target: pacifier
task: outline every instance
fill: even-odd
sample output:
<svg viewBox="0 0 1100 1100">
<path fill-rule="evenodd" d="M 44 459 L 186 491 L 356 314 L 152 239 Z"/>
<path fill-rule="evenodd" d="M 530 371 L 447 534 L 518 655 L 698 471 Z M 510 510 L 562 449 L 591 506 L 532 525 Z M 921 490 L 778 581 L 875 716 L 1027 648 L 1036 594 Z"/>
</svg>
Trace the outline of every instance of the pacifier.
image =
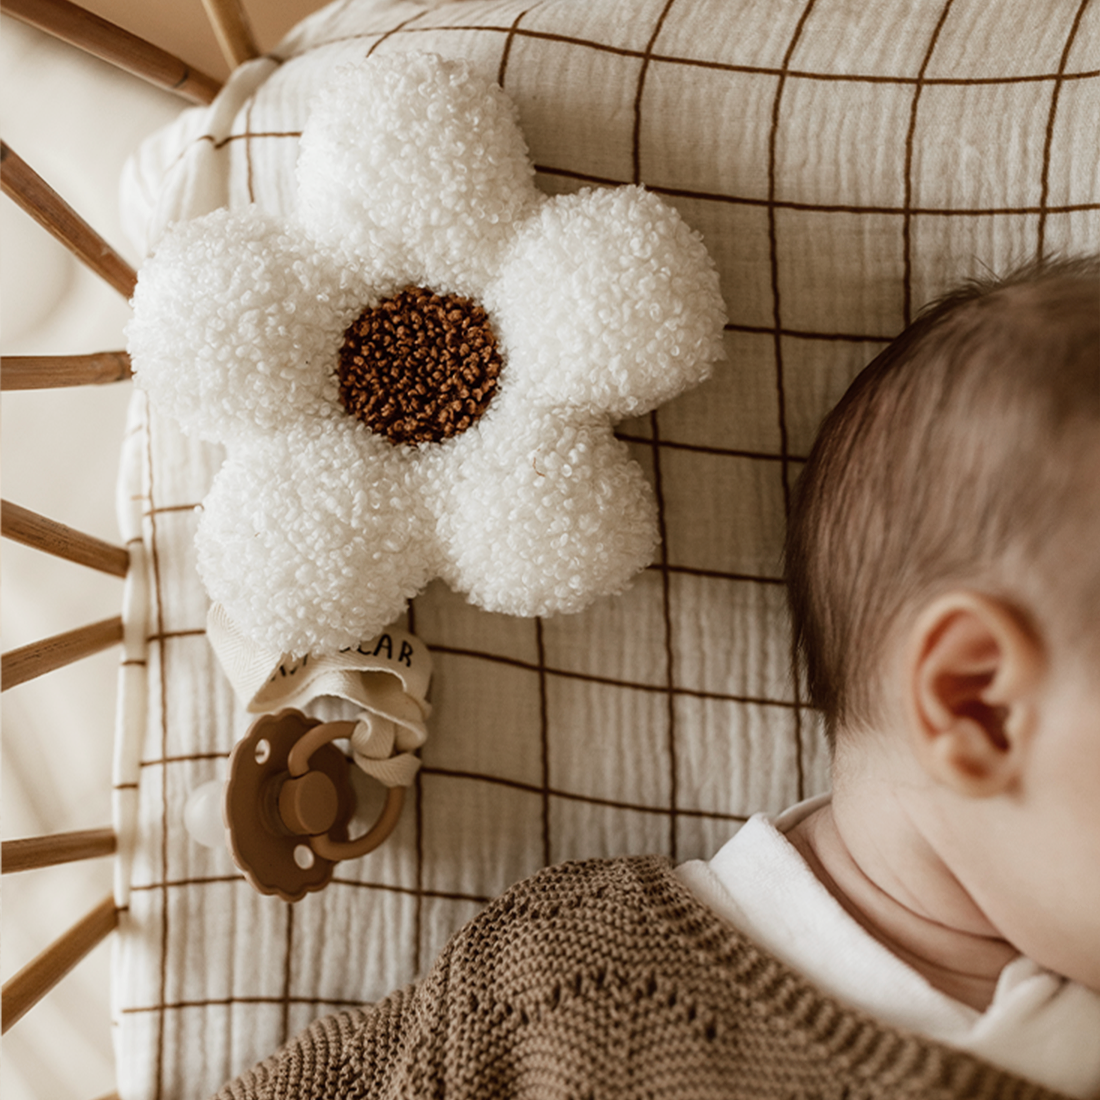
<svg viewBox="0 0 1100 1100">
<path fill-rule="evenodd" d="M 292 902 L 327 886 L 339 861 L 358 858 L 377 848 L 393 831 L 401 814 L 405 790 L 402 786 L 389 787 L 381 813 L 368 832 L 351 841 L 347 829 L 357 807 L 350 775 L 356 766 L 331 742 L 351 736 L 357 724 L 351 721 L 322 722 L 291 708 L 275 714 L 261 716 L 233 749 L 220 801 L 224 835 L 234 861 L 257 890 Z M 220 842 L 209 811 L 221 784 L 213 783 L 196 789 L 184 810 L 188 831 L 200 842 L 214 847 Z"/>
</svg>

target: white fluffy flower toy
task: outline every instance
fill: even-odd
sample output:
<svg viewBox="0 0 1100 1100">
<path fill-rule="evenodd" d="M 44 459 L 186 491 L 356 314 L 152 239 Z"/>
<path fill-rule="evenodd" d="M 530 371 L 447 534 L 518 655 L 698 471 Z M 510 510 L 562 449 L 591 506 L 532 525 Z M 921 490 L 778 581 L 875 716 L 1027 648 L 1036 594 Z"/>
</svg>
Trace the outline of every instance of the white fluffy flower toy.
<svg viewBox="0 0 1100 1100">
<path fill-rule="evenodd" d="M 705 378 L 720 353 L 724 311 L 715 270 L 699 238 L 672 209 L 639 187 L 596 189 L 550 198 L 537 191 L 513 105 L 501 90 L 460 63 L 428 55 L 397 55 L 342 70 L 316 100 L 301 139 L 297 211 L 284 219 L 253 210 L 221 211 L 174 226 L 141 270 L 128 337 L 136 378 L 160 408 L 197 436 L 225 444 L 227 456 L 205 502 L 197 537 L 198 565 L 209 594 L 254 642 L 290 654 L 331 653 L 374 635 L 402 613 L 407 601 L 437 575 L 483 608 L 523 616 L 578 611 L 598 596 L 618 592 L 652 557 L 657 535 L 652 491 L 611 428 L 621 418 L 646 411 Z"/>
</svg>

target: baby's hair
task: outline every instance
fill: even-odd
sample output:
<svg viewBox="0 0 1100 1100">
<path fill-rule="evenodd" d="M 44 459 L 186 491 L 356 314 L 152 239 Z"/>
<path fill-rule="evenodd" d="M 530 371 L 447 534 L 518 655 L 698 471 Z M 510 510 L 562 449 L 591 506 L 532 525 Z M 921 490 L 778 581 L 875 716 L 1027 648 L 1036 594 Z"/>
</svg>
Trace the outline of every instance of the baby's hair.
<svg viewBox="0 0 1100 1100">
<path fill-rule="evenodd" d="M 1096 646 L 1100 582 L 1100 257 L 1039 262 L 1003 278 L 971 281 L 932 304 L 861 373 L 825 421 L 797 486 L 786 539 L 786 573 L 796 648 L 804 665 L 811 703 L 822 711 L 831 740 L 839 729 L 872 726 L 881 716 L 882 659 L 906 616 L 949 587 L 969 585 L 1006 600 L 1040 637 L 1052 619 L 1072 642 Z"/>
</svg>

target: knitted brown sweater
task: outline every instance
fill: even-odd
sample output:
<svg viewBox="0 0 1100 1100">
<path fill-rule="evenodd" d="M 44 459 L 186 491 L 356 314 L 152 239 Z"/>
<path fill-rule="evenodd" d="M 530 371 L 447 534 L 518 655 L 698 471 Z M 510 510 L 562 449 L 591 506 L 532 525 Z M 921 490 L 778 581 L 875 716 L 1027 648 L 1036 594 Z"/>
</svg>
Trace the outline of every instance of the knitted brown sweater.
<svg viewBox="0 0 1100 1100">
<path fill-rule="evenodd" d="M 676 879 L 667 860 L 649 857 L 567 864 L 545 870 L 509 891 L 454 937 L 424 981 L 372 1006 L 319 1019 L 280 1052 L 222 1090 L 218 1100 L 301 1098 L 491 1097 L 570 1098 L 723 1098 L 727 1100 L 966 1098 L 1033 1100 L 1058 1096 L 967 1055 L 880 1023 L 827 997 L 789 968 L 761 951 L 696 900 Z"/>
</svg>

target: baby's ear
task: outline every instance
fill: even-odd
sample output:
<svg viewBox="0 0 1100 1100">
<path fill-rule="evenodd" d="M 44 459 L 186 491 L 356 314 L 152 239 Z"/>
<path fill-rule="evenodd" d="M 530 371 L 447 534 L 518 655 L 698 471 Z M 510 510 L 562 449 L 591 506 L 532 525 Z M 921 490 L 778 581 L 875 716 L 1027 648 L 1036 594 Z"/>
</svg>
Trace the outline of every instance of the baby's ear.
<svg viewBox="0 0 1100 1100">
<path fill-rule="evenodd" d="M 1016 611 L 998 599 L 968 591 L 955 591 L 937 597 L 921 612 L 908 636 L 904 674 L 910 733 L 918 760 L 932 779 L 965 796 L 988 797 L 1010 789 L 1018 778 L 1037 717 L 1036 694 L 1045 666 L 1042 646 Z"/>
</svg>

